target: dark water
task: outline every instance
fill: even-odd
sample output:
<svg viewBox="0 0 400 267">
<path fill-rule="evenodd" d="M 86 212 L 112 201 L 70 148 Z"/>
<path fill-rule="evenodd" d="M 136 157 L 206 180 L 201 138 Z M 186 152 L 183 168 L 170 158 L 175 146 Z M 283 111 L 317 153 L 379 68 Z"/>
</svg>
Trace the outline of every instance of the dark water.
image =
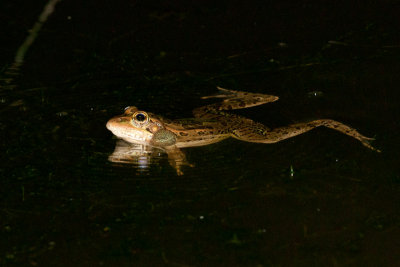
<svg viewBox="0 0 400 267">
<path fill-rule="evenodd" d="M 322 4 L 317 1 L 271 1 L 267 3 L 232 1 L 112 1 L 64 1 L 59 4 L 27 54 L 18 76 L 13 76 L 12 86 L 1 84 L 0 131 L 1 160 L 0 181 L 0 265 L 5 266 L 358 266 L 395 266 L 400 264 L 399 102 L 400 68 L 398 6 L 388 1 L 379 2 L 340 1 Z M 185 149 L 188 159 L 195 167 L 186 167 L 184 176 L 177 176 L 164 154 L 157 156 L 147 169 L 141 170 L 136 166 L 116 164 L 107 161 L 117 141 L 105 127 L 106 121 L 130 105 L 172 118 L 190 117 L 192 108 L 214 101 L 199 100 L 201 96 L 216 93 L 216 86 L 279 95 L 279 102 L 236 112 L 272 127 L 319 118 L 332 118 L 353 126 L 368 136 L 375 137 L 374 145 L 384 152 L 378 153 L 369 150 L 351 138 L 327 129 L 319 129 L 274 145 L 251 144 L 231 139 L 209 146 Z M 42 9 L 46 1 L 19 1 L 2 1 L 0 8 L 2 41 L 0 55 L 3 79 L 17 49 Z"/>
</svg>

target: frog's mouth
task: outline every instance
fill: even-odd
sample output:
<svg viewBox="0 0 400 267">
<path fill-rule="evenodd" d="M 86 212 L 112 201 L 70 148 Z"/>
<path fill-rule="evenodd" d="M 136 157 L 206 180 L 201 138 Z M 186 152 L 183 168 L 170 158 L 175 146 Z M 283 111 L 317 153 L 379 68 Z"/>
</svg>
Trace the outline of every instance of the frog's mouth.
<svg viewBox="0 0 400 267">
<path fill-rule="evenodd" d="M 149 143 L 153 136 L 153 134 L 148 131 L 147 130 L 142 128 L 138 128 L 131 124 L 128 120 L 124 120 L 123 118 L 118 118 L 118 117 L 109 120 L 106 125 L 107 129 L 109 130 L 115 135 L 119 138 L 131 143 L 145 144 L 149 144 Z"/>
</svg>

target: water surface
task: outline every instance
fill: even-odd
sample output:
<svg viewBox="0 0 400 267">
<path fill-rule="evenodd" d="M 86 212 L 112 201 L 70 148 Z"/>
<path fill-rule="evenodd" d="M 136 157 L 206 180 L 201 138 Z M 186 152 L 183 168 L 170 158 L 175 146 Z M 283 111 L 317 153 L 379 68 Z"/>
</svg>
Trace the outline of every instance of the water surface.
<svg viewBox="0 0 400 267">
<path fill-rule="evenodd" d="M 350 265 L 393 266 L 399 263 L 399 180 L 398 154 L 399 148 L 399 61 L 397 13 L 389 3 L 380 6 L 366 5 L 353 12 L 354 4 L 348 1 L 340 7 L 308 2 L 293 4 L 276 1 L 268 4 L 188 1 L 169 4 L 159 1 L 65 1 L 60 3 L 39 34 L 11 86 L 2 84 L 0 119 L 1 138 L 0 227 L 0 263 L 6 266 L 204 266 L 337 266 Z M 146 167 L 108 162 L 117 140 L 105 128 L 106 121 L 130 105 L 171 118 L 190 118 L 192 109 L 215 100 L 200 100 L 201 96 L 216 93 L 216 86 L 281 96 L 278 102 L 236 112 L 272 127 L 319 118 L 331 118 L 351 125 L 367 136 L 376 137 L 374 145 L 384 152 L 378 153 L 368 150 L 355 140 L 328 129 L 317 129 L 303 135 L 273 145 L 253 144 L 230 139 L 208 146 L 184 149 L 189 161 L 196 166 L 184 168 L 185 176 L 177 176 L 162 152 Z M 41 11 L 44 0 L 32 9 L 19 10 L 19 1 L 5 1 L 1 5 L 2 29 L 11 37 L 1 45 L 2 78 L 26 32 Z"/>
</svg>

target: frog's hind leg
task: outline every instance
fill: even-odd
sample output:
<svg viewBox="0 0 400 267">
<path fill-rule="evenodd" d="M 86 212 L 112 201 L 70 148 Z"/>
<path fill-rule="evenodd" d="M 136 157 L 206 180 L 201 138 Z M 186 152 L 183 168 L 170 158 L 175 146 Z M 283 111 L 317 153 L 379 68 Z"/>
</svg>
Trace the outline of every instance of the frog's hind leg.
<svg viewBox="0 0 400 267">
<path fill-rule="evenodd" d="M 219 90 L 220 94 L 208 96 L 204 96 L 200 99 L 217 98 L 225 98 L 224 102 L 233 105 L 230 109 L 228 106 L 221 106 L 220 110 L 224 110 L 237 109 L 252 107 L 264 104 L 275 101 L 279 99 L 279 97 L 273 95 L 269 95 L 256 93 L 252 93 L 243 91 L 239 91 L 231 90 L 216 86 Z"/>
<path fill-rule="evenodd" d="M 220 92 L 223 92 L 226 99 L 221 103 L 220 102 L 219 110 L 227 110 L 247 108 L 264 104 L 276 101 L 280 98 L 278 96 L 270 95 L 265 94 L 231 90 L 219 87 L 217 87 Z"/>
<path fill-rule="evenodd" d="M 215 98 L 225 98 L 222 102 L 209 105 L 197 108 L 193 110 L 193 114 L 197 117 L 202 117 L 203 114 L 208 113 L 215 113 L 219 111 L 247 108 L 256 106 L 276 101 L 279 97 L 272 95 L 261 94 L 230 90 L 219 87 L 217 87 L 221 93 L 217 95 L 207 96 L 203 96 L 202 99 Z"/>
<path fill-rule="evenodd" d="M 247 128 L 241 128 L 233 131 L 233 137 L 244 141 L 262 143 L 274 143 L 296 136 L 309 131 L 315 128 L 320 126 L 324 126 L 335 130 L 359 140 L 362 144 L 370 149 L 380 152 L 379 150 L 370 145 L 370 141 L 375 139 L 366 137 L 361 134 L 356 130 L 340 122 L 334 120 L 328 119 L 320 119 L 309 122 L 293 124 L 288 126 L 272 129 L 274 130 L 263 130 L 259 127 L 254 131 L 249 132 Z"/>
</svg>

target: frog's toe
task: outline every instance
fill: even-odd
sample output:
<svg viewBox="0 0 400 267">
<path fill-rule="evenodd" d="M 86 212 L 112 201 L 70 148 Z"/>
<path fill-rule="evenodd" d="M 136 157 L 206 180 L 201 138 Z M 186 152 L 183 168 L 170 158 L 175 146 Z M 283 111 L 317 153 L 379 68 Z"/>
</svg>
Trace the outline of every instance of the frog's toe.
<svg viewBox="0 0 400 267">
<path fill-rule="evenodd" d="M 372 141 L 377 139 L 374 138 L 372 137 L 365 137 L 364 135 L 363 139 Z"/>
<path fill-rule="evenodd" d="M 380 153 L 382 151 L 376 148 L 371 145 L 372 141 L 376 139 L 374 138 L 368 138 L 366 137 L 361 140 L 361 141 L 364 146 L 372 150 Z"/>
</svg>

